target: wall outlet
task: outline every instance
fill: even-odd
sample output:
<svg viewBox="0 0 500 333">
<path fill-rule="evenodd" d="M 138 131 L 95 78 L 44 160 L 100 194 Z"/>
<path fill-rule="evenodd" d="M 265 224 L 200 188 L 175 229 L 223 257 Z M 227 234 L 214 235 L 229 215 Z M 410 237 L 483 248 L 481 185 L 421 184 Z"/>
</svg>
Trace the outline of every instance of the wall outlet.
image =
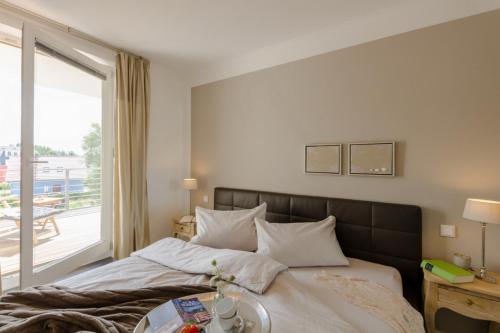
<svg viewBox="0 0 500 333">
<path fill-rule="evenodd" d="M 208 203 L 209 202 L 209 198 L 208 195 L 203 195 L 203 203 Z"/>
<path fill-rule="evenodd" d="M 440 227 L 440 236 L 442 237 L 446 237 L 455 238 L 456 236 L 456 226 L 454 225 L 447 225 L 441 224 Z"/>
</svg>

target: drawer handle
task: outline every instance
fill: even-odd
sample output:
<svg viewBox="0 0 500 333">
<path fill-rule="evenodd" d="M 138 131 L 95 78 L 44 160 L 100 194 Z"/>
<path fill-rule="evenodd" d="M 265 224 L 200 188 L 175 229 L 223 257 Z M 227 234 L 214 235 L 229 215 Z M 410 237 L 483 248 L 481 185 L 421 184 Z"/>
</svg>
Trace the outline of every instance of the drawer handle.
<svg viewBox="0 0 500 333">
<path fill-rule="evenodd" d="M 474 304 L 472 300 L 471 299 L 467 299 L 466 303 L 468 303 L 466 304 L 470 306 Z"/>
</svg>

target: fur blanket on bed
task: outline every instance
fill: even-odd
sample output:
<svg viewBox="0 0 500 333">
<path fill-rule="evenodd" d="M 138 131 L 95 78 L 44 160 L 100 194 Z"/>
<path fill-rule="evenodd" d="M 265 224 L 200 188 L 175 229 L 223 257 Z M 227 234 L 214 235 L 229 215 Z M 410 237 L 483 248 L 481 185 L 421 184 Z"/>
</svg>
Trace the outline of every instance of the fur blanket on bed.
<svg viewBox="0 0 500 333">
<path fill-rule="evenodd" d="M 110 332 L 114 333 L 131 332 L 142 318 L 153 308 L 169 300 L 193 294 L 215 291 L 207 286 L 169 286 L 128 290 L 109 290 L 89 291 L 69 289 L 56 286 L 38 286 L 21 291 L 10 293 L 0 298 L 0 333 L 15 332 L 50 332 L 54 333 L 87 331 L 96 332 Z"/>
</svg>

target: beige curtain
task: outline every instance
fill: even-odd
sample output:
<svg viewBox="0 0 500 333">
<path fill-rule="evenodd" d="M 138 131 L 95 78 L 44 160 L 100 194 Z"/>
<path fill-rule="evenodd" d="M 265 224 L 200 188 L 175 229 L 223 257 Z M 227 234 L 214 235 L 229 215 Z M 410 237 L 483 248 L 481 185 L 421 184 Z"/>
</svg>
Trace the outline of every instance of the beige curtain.
<svg viewBox="0 0 500 333">
<path fill-rule="evenodd" d="M 114 191 L 114 254 L 117 259 L 128 256 L 131 252 L 144 247 L 149 243 L 148 205 L 146 173 L 148 119 L 150 100 L 149 61 L 138 57 L 121 52 L 117 55 L 116 68 L 116 103 L 115 126 Z"/>
</svg>

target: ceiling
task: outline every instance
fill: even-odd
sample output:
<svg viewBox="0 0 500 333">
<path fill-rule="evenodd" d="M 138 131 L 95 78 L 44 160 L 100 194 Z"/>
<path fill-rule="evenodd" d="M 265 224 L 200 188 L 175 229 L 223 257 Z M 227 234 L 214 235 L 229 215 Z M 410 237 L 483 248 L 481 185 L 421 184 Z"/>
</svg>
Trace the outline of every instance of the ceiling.
<svg viewBox="0 0 500 333">
<path fill-rule="evenodd" d="M 152 57 L 161 57 L 168 61 L 179 62 L 189 65 L 200 65 L 239 55 L 314 31 L 350 18 L 397 4 L 399 0 L 256 0 L 108 0 L 16 0 L 12 3 L 99 38 L 119 47 L 126 47 L 132 51 Z"/>
<path fill-rule="evenodd" d="M 431 3 L 427 1 L 393 0 L 138 0 L 8 0 L 13 4 L 24 8 L 89 34 L 109 43 L 173 67 L 179 71 L 192 73 L 202 71 L 212 66 L 243 57 L 278 44 L 299 39 L 304 36 L 312 36 L 316 32 L 335 31 L 334 28 L 344 26 L 350 22 L 363 22 L 363 18 L 375 16 L 385 12 L 397 12 L 401 9 L 416 3 Z M 473 6 L 479 2 L 500 4 L 498 0 L 441 0 L 441 3 L 462 4 L 468 8 L 464 14 L 473 14 L 479 10 Z M 396 18 L 394 24 L 402 24 Z M 388 21 L 379 23 L 387 25 Z M 432 8 L 426 7 L 427 12 Z"/>
</svg>

